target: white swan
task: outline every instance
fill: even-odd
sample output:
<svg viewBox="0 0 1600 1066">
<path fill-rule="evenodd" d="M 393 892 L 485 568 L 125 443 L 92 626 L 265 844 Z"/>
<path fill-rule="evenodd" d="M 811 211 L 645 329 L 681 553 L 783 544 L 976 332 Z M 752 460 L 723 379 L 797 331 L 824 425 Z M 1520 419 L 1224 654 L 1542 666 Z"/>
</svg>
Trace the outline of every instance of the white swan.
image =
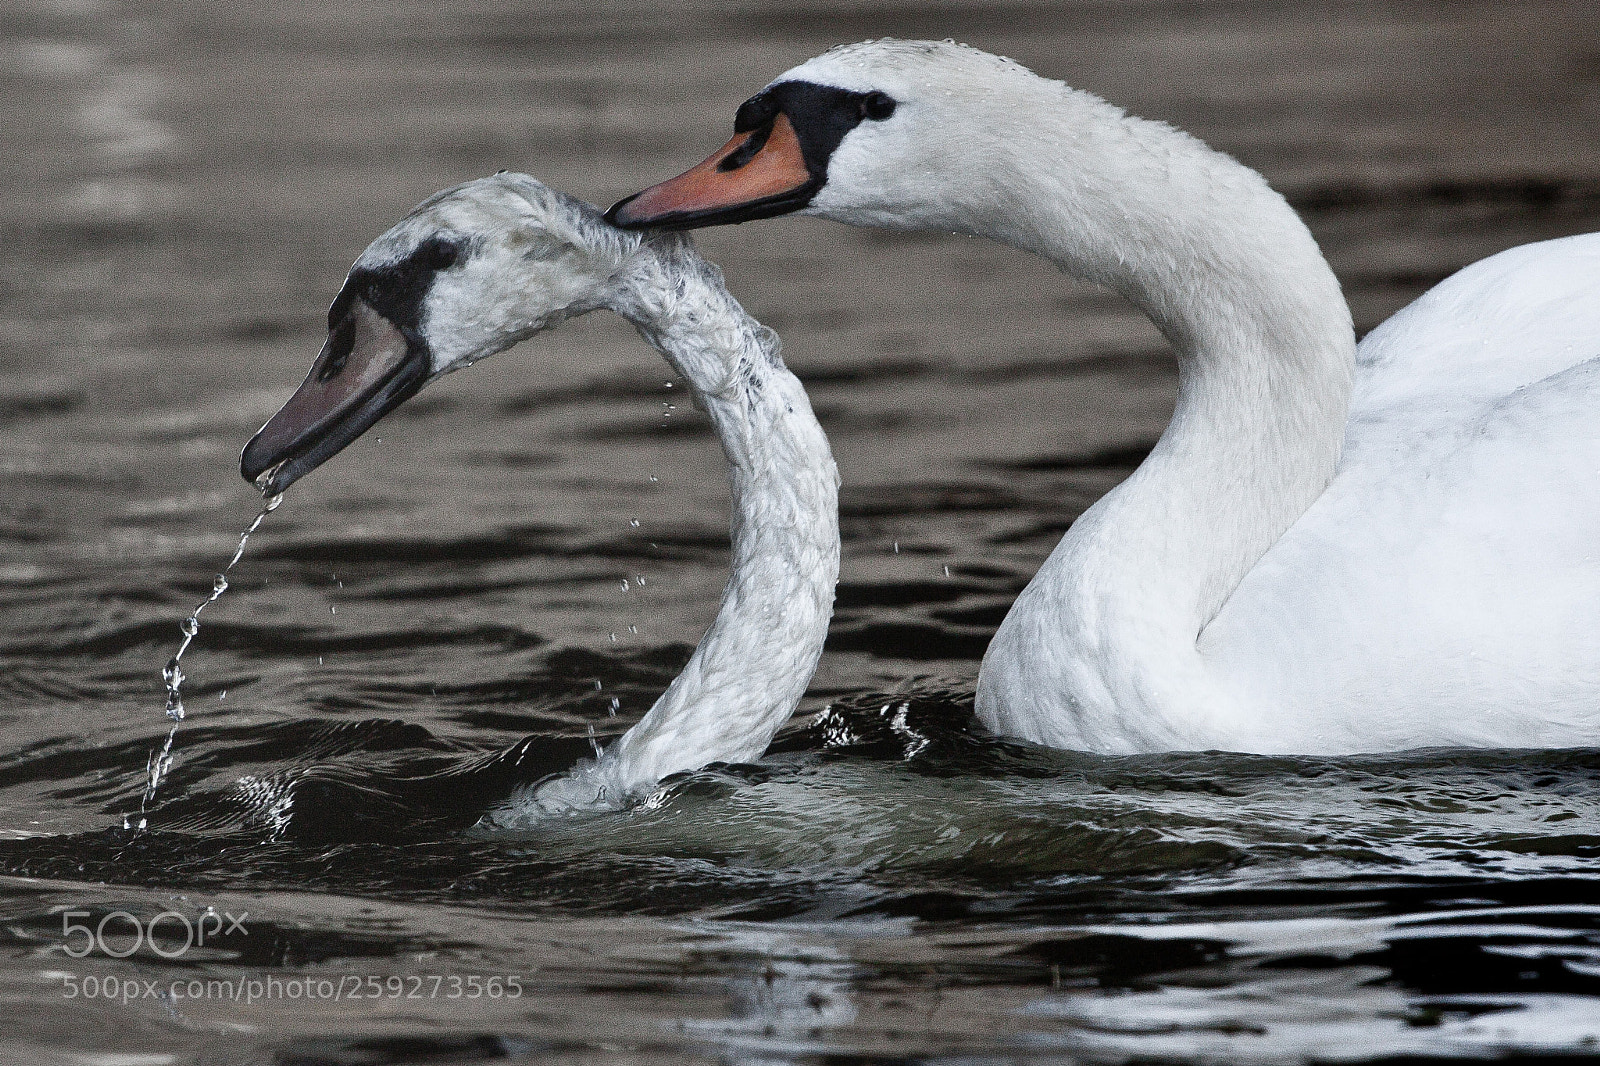
<svg viewBox="0 0 1600 1066">
<path fill-rule="evenodd" d="M 559 810 L 619 806 L 670 773 L 758 758 L 795 709 L 817 665 L 830 618 L 839 564 L 836 466 L 802 385 L 782 364 L 777 336 L 749 316 L 723 287 L 721 274 L 678 235 L 637 236 L 608 226 L 596 210 L 522 175 L 502 174 L 448 190 L 425 202 L 362 253 L 329 313 L 329 339 L 300 389 L 243 449 L 241 473 L 269 493 L 277 493 L 337 452 L 434 377 L 496 353 L 571 316 L 605 306 L 629 319 L 685 379 L 720 440 L 731 470 L 733 571 L 714 620 L 684 669 L 646 715 L 600 756 L 516 799 L 498 818 L 503 825 Z"/>
<path fill-rule="evenodd" d="M 1179 397 L 1170 425 L 1144 464 L 1076 522 L 1004 619 L 982 663 L 976 713 L 994 731 L 1051 745 L 1112 752 L 1218 748 L 1259 752 L 1341 753 L 1440 745 L 1557 746 L 1600 742 L 1600 234 L 1519 247 L 1459 272 L 1356 344 L 1339 286 L 1302 221 L 1257 173 L 1167 125 L 1139 119 L 1010 61 L 952 43 L 877 41 L 839 48 L 785 73 L 739 109 L 734 141 L 697 168 L 617 204 L 607 216 L 625 226 L 693 227 L 797 211 L 859 225 L 976 233 L 1046 256 L 1071 274 L 1115 288 L 1153 318 L 1179 355 Z"/>
</svg>

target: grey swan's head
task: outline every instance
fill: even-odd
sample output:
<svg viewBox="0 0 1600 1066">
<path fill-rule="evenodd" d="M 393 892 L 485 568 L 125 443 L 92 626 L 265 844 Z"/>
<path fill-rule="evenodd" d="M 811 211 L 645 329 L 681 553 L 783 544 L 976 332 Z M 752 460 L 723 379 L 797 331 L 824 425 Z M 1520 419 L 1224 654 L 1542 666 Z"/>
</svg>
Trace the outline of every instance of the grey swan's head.
<svg viewBox="0 0 1600 1066">
<path fill-rule="evenodd" d="M 435 194 L 373 242 L 358 258 L 328 313 L 328 338 L 299 389 L 249 441 L 241 456 L 241 475 L 269 495 L 279 493 L 332 457 L 434 378 L 505 349 L 572 316 L 602 307 L 611 294 L 612 275 L 640 248 L 641 238 L 608 225 L 597 209 L 520 174 L 501 173 Z"/>
</svg>

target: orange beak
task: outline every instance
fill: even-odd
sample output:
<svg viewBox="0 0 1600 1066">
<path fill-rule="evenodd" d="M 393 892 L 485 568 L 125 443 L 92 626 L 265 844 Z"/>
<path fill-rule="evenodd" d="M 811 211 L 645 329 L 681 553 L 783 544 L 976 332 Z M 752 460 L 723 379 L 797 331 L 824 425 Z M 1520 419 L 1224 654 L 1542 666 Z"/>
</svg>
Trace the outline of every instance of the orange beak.
<svg viewBox="0 0 1600 1066">
<path fill-rule="evenodd" d="M 822 183 L 806 163 L 799 139 L 787 116 L 780 112 L 771 124 L 737 136 L 703 162 L 680 175 L 618 202 L 606 214 L 607 221 L 624 228 L 688 229 L 701 226 L 742 222 L 786 213 L 804 206 Z"/>
</svg>

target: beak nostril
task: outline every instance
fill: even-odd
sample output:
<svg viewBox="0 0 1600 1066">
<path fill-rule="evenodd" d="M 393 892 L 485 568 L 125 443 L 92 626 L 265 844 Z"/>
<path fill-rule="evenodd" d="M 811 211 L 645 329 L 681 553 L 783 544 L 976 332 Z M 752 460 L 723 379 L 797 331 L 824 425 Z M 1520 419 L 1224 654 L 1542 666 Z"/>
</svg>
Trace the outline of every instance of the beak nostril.
<svg viewBox="0 0 1600 1066">
<path fill-rule="evenodd" d="M 785 113 L 779 111 L 766 125 L 739 131 L 720 149 L 680 175 L 657 184 L 615 205 L 606 218 L 625 229 L 682 229 L 769 217 L 802 208 L 822 185 L 824 176 L 810 167 L 800 137 Z"/>
<path fill-rule="evenodd" d="M 342 312 L 304 382 L 271 419 L 253 436 L 241 456 L 241 474 L 251 480 L 270 471 L 270 488 L 277 493 L 345 447 L 383 416 L 416 393 L 430 377 L 431 362 L 426 344 L 358 298 L 343 301 Z"/>
<path fill-rule="evenodd" d="M 721 172 L 730 172 L 738 169 L 750 162 L 766 144 L 772 132 L 773 126 L 769 124 L 755 131 L 736 149 L 718 162 L 716 169 Z"/>
<path fill-rule="evenodd" d="M 318 371 L 316 379 L 320 382 L 327 382 L 338 376 L 343 370 L 353 349 L 356 329 L 355 317 L 349 314 L 336 326 L 329 338 L 324 361 Z"/>
</svg>

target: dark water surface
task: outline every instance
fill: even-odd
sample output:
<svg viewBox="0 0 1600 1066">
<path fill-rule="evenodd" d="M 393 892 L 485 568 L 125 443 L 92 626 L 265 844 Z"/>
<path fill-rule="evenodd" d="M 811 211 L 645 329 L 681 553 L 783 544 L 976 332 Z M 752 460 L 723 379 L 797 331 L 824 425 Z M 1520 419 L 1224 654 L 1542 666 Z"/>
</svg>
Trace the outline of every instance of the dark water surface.
<svg viewBox="0 0 1600 1066">
<path fill-rule="evenodd" d="M 717 447 L 655 356 L 619 321 L 592 316 L 436 386 L 298 487 L 261 529 L 185 660 L 189 717 L 145 834 L 123 831 L 166 730 L 160 669 L 259 502 L 235 474 L 238 448 L 298 382 L 321 341 L 321 314 L 364 244 L 432 190 L 508 166 L 602 204 L 692 163 L 724 140 L 737 102 L 786 67 L 839 41 L 886 34 L 963 38 L 1190 129 L 1263 170 L 1308 216 L 1367 330 L 1451 270 L 1512 244 L 1600 228 L 1600 23 L 1589 0 L 1535 3 L 658 4 L 184 3 L 21 0 L 0 8 L 0 724 L 0 1061 L 135 1066 L 174 1063 L 1080 1061 L 1352 1061 L 1411 1055 L 1600 1054 L 1600 752 L 1426 752 L 1331 760 L 1192 754 L 1106 759 L 997 742 L 970 719 L 981 650 L 1008 604 L 1072 518 L 1131 469 L 1165 425 L 1175 372 L 1158 334 L 1120 302 L 1005 248 L 958 238 L 889 236 L 794 219 L 708 233 L 701 243 L 754 313 L 778 328 L 832 438 L 845 481 L 843 585 L 826 656 L 801 713 L 760 766 L 717 768 L 672 782 L 644 808 L 498 839 L 470 831 L 484 807 L 625 729 L 672 678 L 713 613 L 727 566 L 726 495 Z M 137 951 L 131 932 L 171 910 Z"/>
</svg>

